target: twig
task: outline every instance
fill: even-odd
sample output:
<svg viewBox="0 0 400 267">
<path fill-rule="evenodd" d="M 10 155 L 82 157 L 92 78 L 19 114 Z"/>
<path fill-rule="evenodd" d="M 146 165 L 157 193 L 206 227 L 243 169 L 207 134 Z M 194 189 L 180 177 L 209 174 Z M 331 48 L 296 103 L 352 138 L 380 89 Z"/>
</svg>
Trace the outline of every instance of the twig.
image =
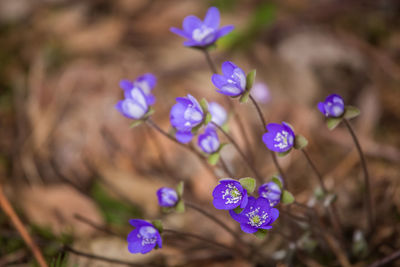
<svg viewBox="0 0 400 267">
<path fill-rule="evenodd" d="M 385 266 L 399 259 L 400 259 L 400 250 L 397 250 L 397 251 L 386 257 L 382 259 L 376 261 L 367 267 L 380 267 Z"/>
<path fill-rule="evenodd" d="M 16 213 L 13 208 L 4 194 L 3 189 L 3 187 L 0 183 L 0 205 L 4 212 L 11 220 L 17 230 L 27 245 L 31 250 L 36 260 L 40 266 L 41 267 L 46 267 L 48 266 L 41 252 L 37 246 L 34 242 L 23 224 Z"/>
</svg>

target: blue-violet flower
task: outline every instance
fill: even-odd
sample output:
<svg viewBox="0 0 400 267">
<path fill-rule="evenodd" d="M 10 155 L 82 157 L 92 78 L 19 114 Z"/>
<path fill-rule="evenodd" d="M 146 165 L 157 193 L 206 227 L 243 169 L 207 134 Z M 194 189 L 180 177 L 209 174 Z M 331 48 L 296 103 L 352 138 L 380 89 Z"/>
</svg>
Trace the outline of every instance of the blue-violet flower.
<svg viewBox="0 0 400 267">
<path fill-rule="evenodd" d="M 174 27 L 170 28 L 171 32 L 181 36 L 188 39 L 183 44 L 190 47 L 205 47 L 209 46 L 213 44 L 221 37 L 227 34 L 233 30 L 234 26 L 225 26 L 219 29 L 220 19 L 220 13 L 217 7 L 210 7 L 207 12 L 203 22 L 197 17 L 193 15 L 190 15 L 185 18 L 182 25 L 183 30 Z"/>
<path fill-rule="evenodd" d="M 189 93 L 187 97 L 180 97 L 176 98 L 177 103 L 171 108 L 170 115 L 170 120 L 171 124 L 177 131 L 175 136 L 178 141 L 182 143 L 188 143 L 193 138 L 193 134 L 191 132 L 192 128 L 196 127 L 203 121 L 204 117 L 204 113 L 200 105 L 196 99 L 192 96 Z"/>
<path fill-rule="evenodd" d="M 207 126 L 204 133 L 199 135 L 198 138 L 198 144 L 201 149 L 207 154 L 211 154 L 217 151 L 220 145 L 218 135 L 214 127 L 208 127 Z"/>
<path fill-rule="evenodd" d="M 253 197 L 249 197 L 247 205 L 241 213 L 237 214 L 234 210 L 230 210 L 229 212 L 232 218 L 238 222 L 239 222 L 242 230 L 247 233 L 254 233 L 258 231 L 258 229 L 270 229 L 272 228 L 271 224 L 279 217 L 279 212 L 276 208 L 272 208 L 270 204 L 268 199 L 260 197 L 256 199 Z"/>
<path fill-rule="evenodd" d="M 140 253 L 144 254 L 150 252 L 154 247 L 162 248 L 162 240 L 160 235 L 157 229 L 150 223 L 144 220 L 138 219 L 132 219 L 128 222 L 136 229 L 130 232 L 127 238 L 128 244 L 128 249 L 130 253 Z"/>
<path fill-rule="evenodd" d="M 155 102 L 155 98 L 153 94 L 152 95 L 152 91 L 155 86 L 157 81 L 155 76 L 154 75 L 150 73 L 146 73 L 146 74 L 139 76 L 136 80 L 132 82 L 128 80 L 121 80 L 120 82 L 120 86 L 125 92 L 125 97 L 129 96 L 131 90 L 135 87 L 139 87 L 145 95 L 147 104 L 152 106 Z"/>
<path fill-rule="evenodd" d="M 318 109 L 327 117 L 340 117 L 344 112 L 344 103 L 343 98 L 339 95 L 335 94 L 331 94 L 326 98 L 324 102 L 319 102 L 318 105 Z"/>
<path fill-rule="evenodd" d="M 275 123 L 271 123 L 266 126 L 267 132 L 262 136 L 263 141 L 267 147 L 269 149 L 273 151 L 281 153 L 289 151 L 294 145 L 295 135 L 291 127 L 287 123 L 283 122 L 282 125 Z"/>
<path fill-rule="evenodd" d="M 280 201 L 281 197 L 281 189 L 276 183 L 271 181 L 260 186 L 258 192 L 260 197 L 262 197 L 268 199 L 270 203 L 271 207 L 273 207 L 277 205 Z"/>
<path fill-rule="evenodd" d="M 222 126 L 226 123 L 227 119 L 228 116 L 226 111 L 222 106 L 215 102 L 210 102 L 208 105 L 208 110 L 210 113 L 212 117 L 212 122 L 220 126 Z"/>
<path fill-rule="evenodd" d="M 164 207 L 174 207 L 177 203 L 178 199 L 178 195 L 176 191 L 174 189 L 166 187 L 162 187 L 157 191 L 157 195 L 159 206 Z"/>
<path fill-rule="evenodd" d="M 233 62 L 227 61 L 222 64 L 222 75 L 218 74 L 212 74 L 212 80 L 213 84 L 218 88 L 216 91 L 222 94 L 234 97 L 241 95 L 245 91 L 246 87 L 246 76 L 243 70 L 237 66 Z"/>
<path fill-rule="evenodd" d="M 134 87 L 129 90 L 125 92 L 125 99 L 118 102 L 115 107 L 118 111 L 126 117 L 137 120 L 142 118 L 147 112 L 149 110 L 149 106 L 147 102 L 146 103 L 146 98 L 143 92 L 142 91 L 139 87 Z"/>
<path fill-rule="evenodd" d="M 220 180 L 219 186 L 218 184 L 213 191 L 213 204 L 216 209 L 220 209 L 227 210 L 235 209 L 236 207 L 245 208 L 248 201 L 247 190 L 243 188 L 239 182 L 235 180 L 231 179 L 224 180 Z"/>
</svg>

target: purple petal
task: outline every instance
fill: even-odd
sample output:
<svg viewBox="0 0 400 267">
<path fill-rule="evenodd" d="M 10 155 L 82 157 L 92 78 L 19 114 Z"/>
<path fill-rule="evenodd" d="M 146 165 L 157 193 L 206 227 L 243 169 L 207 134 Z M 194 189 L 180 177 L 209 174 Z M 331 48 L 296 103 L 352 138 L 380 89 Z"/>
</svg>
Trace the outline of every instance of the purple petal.
<svg viewBox="0 0 400 267">
<path fill-rule="evenodd" d="M 149 226 L 153 226 L 152 224 L 144 220 L 138 219 L 130 219 L 129 222 L 133 227 Z"/>
<path fill-rule="evenodd" d="M 155 104 L 156 99 L 154 95 L 150 94 L 151 95 L 146 95 L 146 101 L 149 106 Z"/>
<path fill-rule="evenodd" d="M 270 132 L 274 133 L 282 130 L 283 129 L 282 125 L 275 123 L 269 123 L 266 127 L 268 132 Z"/>
<path fill-rule="evenodd" d="M 128 249 L 130 253 L 140 253 L 142 250 L 141 240 L 140 240 L 133 242 L 129 242 L 128 245 Z"/>
<path fill-rule="evenodd" d="M 130 243 L 133 242 L 137 242 L 135 241 L 139 240 L 137 236 L 137 235 L 139 232 L 139 228 L 137 227 L 129 233 L 127 237 L 127 241 Z"/>
<path fill-rule="evenodd" d="M 324 108 L 324 103 L 323 102 L 319 102 L 318 104 L 318 108 L 323 115 L 326 115 L 325 106 Z"/>
<path fill-rule="evenodd" d="M 248 203 L 248 198 L 247 191 L 244 189 L 242 202 L 241 203 L 240 208 L 244 209 L 247 205 Z"/>
<path fill-rule="evenodd" d="M 178 132 L 180 131 L 176 132 L 175 136 L 177 140 L 181 143 L 185 144 L 190 142 L 193 137 L 193 134 L 190 132 Z"/>
<path fill-rule="evenodd" d="M 232 25 L 229 25 L 222 27 L 218 30 L 216 35 L 218 39 L 219 38 L 222 37 L 226 35 L 231 32 L 234 28 L 234 26 Z"/>
<path fill-rule="evenodd" d="M 145 254 L 149 252 L 156 246 L 156 242 L 154 243 L 147 244 L 142 247 L 141 254 Z"/>
<path fill-rule="evenodd" d="M 195 28 L 200 28 L 202 24 L 202 22 L 200 19 L 193 15 L 190 15 L 186 17 L 183 22 L 183 27 L 184 31 L 191 34 Z"/>
<path fill-rule="evenodd" d="M 216 29 L 219 27 L 220 19 L 220 13 L 217 7 L 210 7 L 208 10 L 206 15 L 204 19 L 204 24 L 209 27 L 212 28 Z"/>
<path fill-rule="evenodd" d="M 279 216 L 279 210 L 275 208 L 272 208 L 271 211 L 270 215 L 271 217 L 270 224 L 274 222 Z"/>
<path fill-rule="evenodd" d="M 119 84 L 120 87 L 124 90 L 129 90 L 133 88 L 133 83 L 131 81 L 124 79 L 125 80 L 121 80 Z"/>
<path fill-rule="evenodd" d="M 275 135 L 271 132 L 269 132 L 265 133 L 262 137 L 262 139 L 264 143 L 267 147 L 269 149 L 273 151 L 275 151 L 274 143 L 274 139 L 273 141 Z"/>
<path fill-rule="evenodd" d="M 190 47 L 193 46 L 202 46 L 200 45 L 202 44 L 197 41 L 193 40 L 190 40 L 186 41 L 183 43 L 185 47 L 186 46 Z"/>
<path fill-rule="evenodd" d="M 222 65 L 222 72 L 224 75 L 225 76 L 230 77 L 233 73 L 235 68 L 237 68 L 237 67 L 233 62 L 229 61 L 225 61 Z"/>
<path fill-rule="evenodd" d="M 190 40 L 191 36 L 191 35 L 180 29 L 178 28 L 172 27 L 171 26 L 170 31 L 180 36 L 185 38 L 189 38 Z"/>
<path fill-rule="evenodd" d="M 220 89 L 221 88 L 226 84 L 228 83 L 227 80 L 228 79 L 224 76 L 219 74 L 213 74 L 211 79 L 213 84 L 218 88 Z"/>
<path fill-rule="evenodd" d="M 162 248 L 162 239 L 159 233 L 157 236 L 157 242 L 158 248 Z"/>
<path fill-rule="evenodd" d="M 257 228 L 253 227 L 246 223 L 241 223 L 243 224 L 240 224 L 241 229 L 246 233 L 250 233 L 251 234 L 257 232 L 258 230 Z"/>
<path fill-rule="evenodd" d="M 272 229 L 273 227 L 269 225 L 264 225 L 266 226 L 261 226 L 258 228 L 267 230 L 269 229 Z"/>
<path fill-rule="evenodd" d="M 228 211 L 230 212 L 229 213 L 232 218 L 236 221 L 240 223 L 245 223 L 247 221 L 247 217 L 242 214 L 243 213 L 237 213 L 232 209 Z"/>
</svg>

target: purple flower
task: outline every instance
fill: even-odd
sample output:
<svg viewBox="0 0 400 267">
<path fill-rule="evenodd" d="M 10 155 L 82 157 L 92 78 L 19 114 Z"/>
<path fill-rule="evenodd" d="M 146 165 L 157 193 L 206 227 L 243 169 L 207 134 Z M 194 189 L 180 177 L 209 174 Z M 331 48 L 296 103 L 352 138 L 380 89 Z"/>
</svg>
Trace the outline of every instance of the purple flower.
<svg viewBox="0 0 400 267">
<path fill-rule="evenodd" d="M 210 113 L 212 117 L 212 122 L 220 126 L 222 126 L 226 123 L 227 119 L 227 113 L 225 109 L 222 106 L 215 102 L 210 102 L 208 105 L 208 110 Z"/>
<path fill-rule="evenodd" d="M 218 136 L 216 131 L 214 127 L 206 127 L 205 131 L 204 133 L 199 135 L 198 138 L 198 144 L 203 151 L 208 154 L 211 154 L 215 152 L 219 149 L 220 144 Z"/>
<path fill-rule="evenodd" d="M 218 74 L 212 74 L 212 80 L 213 84 L 218 88 L 217 91 L 222 94 L 230 96 L 239 96 L 245 91 L 246 87 L 246 76 L 243 70 L 230 61 L 227 61 L 222 64 L 222 75 Z"/>
<path fill-rule="evenodd" d="M 144 254 L 150 252 L 154 247 L 162 248 L 162 240 L 160 235 L 157 229 L 150 223 L 144 220 L 138 219 L 132 219 L 128 222 L 136 228 L 130 232 L 127 238 L 128 244 L 128 249 L 130 253 L 140 253 Z"/>
<path fill-rule="evenodd" d="M 142 118 L 147 112 L 149 109 L 149 107 L 146 101 L 146 97 L 142 91 L 139 87 L 134 87 L 128 91 L 125 91 L 125 99 L 120 101 L 116 104 L 115 108 L 126 117 L 137 120 Z"/>
<path fill-rule="evenodd" d="M 279 212 L 276 208 L 272 208 L 270 204 L 268 199 L 260 197 L 256 199 L 253 197 L 249 197 L 247 205 L 241 213 L 237 214 L 234 210 L 230 210 L 229 212 L 232 218 L 238 222 L 239 222 L 242 230 L 247 233 L 254 233 L 258 231 L 258 229 L 270 229 L 272 228 L 271 224 L 279 217 Z"/>
<path fill-rule="evenodd" d="M 343 98 L 339 95 L 335 94 L 331 94 L 326 98 L 324 102 L 319 102 L 318 105 L 319 110 L 327 117 L 340 117 L 344 112 L 344 103 Z"/>
<path fill-rule="evenodd" d="M 157 194 L 159 206 L 164 207 L 174 207 L 177 203 L 178 199 L 178 195 L 176 191 L 174 189 L 166 187 L 163 187 L 159 189 L 156 194 Z"/>
<path fill-rule="evenodd" d="M 136 80 L 132 82 L 128 80 L 121 80 L 120 85 L 121 88 L 124 89 L 125 93 L 125 97 L 130 94 L 130 91 L 135 87 L 139 87 L 145 95 L 147 104 L 152 106 L 155 102 L 155 98 L 153 94 L 152 96 L 151 90 L 152 91 L 156 84 L 156 77 L 152 74 L 150 73 L 146 73 L 146 74 L 139 76 Z"/>
<path fill-rule="evenodd" d="M 266 84 L 258 82 L 259 83 L 255 83 L 251 91 L 251 94 L 257 102 L 264 104 L 268 103 L 270 100 L 270 93 L 268 88 Z"/>
<path fill-rule="evenodd" d="M 269 200 L 271 207 L 275 206 L 280 202 L 281 194 L 281 190 L 279 186 L 274 182 L 268 182 L 268 183 L 261 185 L 258 190 L 259 196 L 265 198 Z"/>
<path fill-rule="evenodd" d="M 215 7 L 209 7 L 203 22 L 195 16 L 191 15 L 186 17 L 183 21 L 182 26 L 183 30 L 174 27 L 170 28 L 171 32 L 181 36 L 188 39 L 183 44 L 190 47 L 206 47 L 211 45 L 217 41 L 221 37 L 227 34 L 233 30 L 234 26 L 225 26 L 219 29 L 220 19 L 220 15 L 219 10 Z"/>
<path fill-rule="evenodd" d="M 281 153 L 289 151 L 294 145 L 295 135 L 291 127 L 287 123 L 283 122 L 282 125 L 274 123 L 271 123 L 266 126 L 267 132 L 262 136 L 263 141 L 268 148 L 273 151 Z"/>
<path fill-rule="evenodd" d="M 213 204 L 216 209 L 220 209 L 229 210 L 234 209 L 237 207 L 244 208 L 247 204 L 248 200 L 247 191 L 241 185 L 238 181 L 231 179 L 224 180 L 220 180 L 220 184 L 216 186 L 213 192 Z"/>
<path fill-rule="evenodd" d="M 192 96 L 189 93 L 187 97 L 180 97 L 176 98 L 177 103 L 171 108 L 170 115 L 170 120 L 171 124 L 177 131 L 175 136 L 178 141 L 182 143 L 188 143 L 193 138 L 193 134 L 191 133 L 191 129 L 201 124 L 204 118 L 204 113 L 200 105 L 196 99 Z"/>
</svg>

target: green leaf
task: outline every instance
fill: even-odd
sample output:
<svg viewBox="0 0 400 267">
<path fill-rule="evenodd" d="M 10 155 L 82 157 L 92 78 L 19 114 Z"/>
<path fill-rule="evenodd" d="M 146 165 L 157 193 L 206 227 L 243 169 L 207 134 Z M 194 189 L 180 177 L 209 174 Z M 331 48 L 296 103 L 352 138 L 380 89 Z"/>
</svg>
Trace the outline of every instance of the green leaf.
<svg viewBox="0 0 400 267">
<path fill-rule="evenodd" d="M 282 203 L 285 204 L 289 204 L 293 203 L 295 199 L 294 197 L 289 191 L 285 190 L 282 193 Z"/>
<path fill-rule="evenodd" d="M 263 229 L 258 229 L 258 231 L 253 234 L 258 238 L 261 239 L 261 240 L 265 238 L 268 232 L 267 230 Z"/>
<path fill-rule="evenodd" d="M 342 120 L 341 116 L 340 118 L 327 118 L 326 120 L 326 124 L 329 130 L 332 130 L 337 127 Z"/>
<path fill-rule="evenodd" d="M 216 165 L 218 163 L 220 156 L 221 155 L 217 152 L 213 153 L 208 157 L 208 162 L 212 165 Z"/>
<path fill-rule="evenodd" d="M 277 154 L 279 157 L 283 157 L 290 153 L 291 149 L 287 150 L 289 151 L 283 152 L 277 152 Z"/>
<path fill-rule="evenodd" d="M 241 103 L 247 103 L 248 99 L 249 99 L 250 91 L 247 91 L 247 90 L 240 96 L 239 101 Z"/>
<path fill-rule="evenodd" d="M 295 139 L 294 146 L 296 149 L 300 150 L 306 147 L 308 143 L 308 141 L 304 136 L 300 135 L 296 135 Z"/>
<path fill-rule="evenodd" d="M 256 75 L 256 71 L 255 69 L 251 71 L 247 74 L 246 79 L 246 91 L 250 93 L 251 90 L 253 86 L 255 79 Z"/>
<path fill-rule="evenodd" d="M 244 209 L 239 207 L 241 206 L 236 207 L 235 209 L 233 209 L 236 214 L 240 214 L 243 210 Z"/>
<path fill-rule="evenodd" d="M 184 202 L 181 198 L 181 200 L 179 200 L 175 207 L 176 212 L 181 213 L 185 212 L 185 207 Z"/>
<path fill-rule="evenodd" d="M 344 118 L 349 119 L 355 118 L 355 117 L 359 116 L 360 112 L 360 111 L 357 107 L 351 106 L 350 105 L 345 107 L 344 116 L 343 114 Z"/>
<path fill-rule="evenodd" d="M 176 191 L 179 198 L 182 198 L 184 190 L 184 181 L 180 181 L 176 187 Z"/>
<path fill-rule="evenodd" d="M 208 111 L 208 103 L 206 99 L 204 98 L 203 97 L 200 101 L 200 105 L 204 113 L 207 113 Z"/>
<path fill-rule="evenodd" d="M 255 189 L 256 185 L 256 183 L 255 179 L 250 177 L 245 177 L 247 178 L 243 178 L 239 179 L 239 181 L 243 188 L 245 188 L 249 194 L 253 193 Z"/>
<path fill-rule="evenodd" d="M 131 123 L 130 128 L 134 128 L 138 126 L 143 123 L 143 120 L 135 120 L 135 121 Z"/>
<path fill-rule="evenodd" d="M 162 221 L 160 220 L 155 220 L 151 221 L 151 222 L 156 229 L 158 230 L 160 234 L 163 232 L 163 228 Z"/>
<path fill-rule="evenodd" d="M 275 176 L 273 178 L 272 176 L 272 181 L 280 187 L 281 190 L 283 186 L 280 179 Z"/>
<path fill-rule="evenodd" d="M 211 113 L 207 112 L 205 118 L 204 124 L 206 125 L 211 122 L 212 118 L 212 117 Z"/>
</svg>

